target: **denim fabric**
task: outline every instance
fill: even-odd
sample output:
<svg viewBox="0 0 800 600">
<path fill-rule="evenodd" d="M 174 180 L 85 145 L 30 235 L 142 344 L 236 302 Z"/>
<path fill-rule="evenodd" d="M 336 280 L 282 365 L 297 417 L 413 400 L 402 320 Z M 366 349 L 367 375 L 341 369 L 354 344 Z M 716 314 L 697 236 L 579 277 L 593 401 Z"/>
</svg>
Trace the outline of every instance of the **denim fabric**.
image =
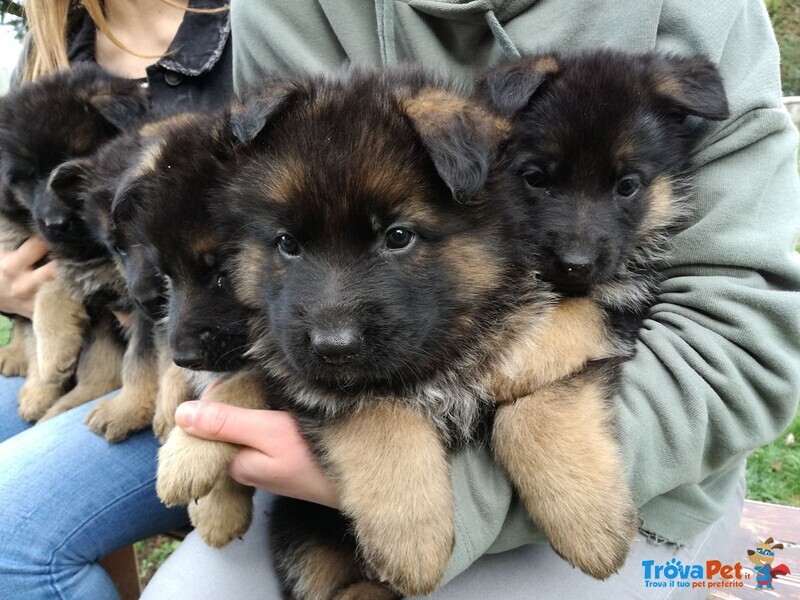
<svg viewBox="0 0 800 600">
<path fill-rule="evenodd" d="M 96 401 L 69 411 L 47 422 L 28 428 L 16 416 L 16 392 L 22 380 L 0 379 L 0 430 L 6 435 L 17 427 L 25 430 L 0 443 L 0 598 L 19 600 L 104 600 L 118 597 L 112 582 L 97 562 L 102 557 L 137 540 L 186 524 L 188 520 L 185 509 L 168 509 L 160 503 L 155 492 L 157 442 L 151 430 L 144 431 L 119 444 L 110 444 L 104 439 L 91 433 L 84 424 L 84 417 Z"/>
<path fill-rule="evenodd" d="M 26 422 L 19 417 L 17 410 L 17 398 L 19 390 L 26 379 L 19 377 L 11 378 L 7 378 L 0 376 L 0 443 L 29 428 L 31 424 Z M 3 526 L 0 522 L 0 530 Z"/>
</svg>

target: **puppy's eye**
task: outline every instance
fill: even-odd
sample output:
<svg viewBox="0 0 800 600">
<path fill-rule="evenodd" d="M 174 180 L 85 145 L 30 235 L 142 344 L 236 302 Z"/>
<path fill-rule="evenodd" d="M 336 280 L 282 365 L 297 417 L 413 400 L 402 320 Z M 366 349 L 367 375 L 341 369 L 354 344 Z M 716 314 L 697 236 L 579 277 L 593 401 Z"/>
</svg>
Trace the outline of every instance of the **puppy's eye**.
<svg viewBox="0 0 800 600">
<path fill-rule="evenodd" d="M 220 288 L 224 288 L 226 285 L 226 279 L 224 275 L 220 275 L 217 280 L 217 287 Z"/>
<path fill-rule="evenodd" d="M 35 170 L 32 168 L 27 168 L 23 167 L 9 171 L 7 178 L 8 178 L 8 183 L 12 185 L 31 179 L 35 178 Z"/>
<path fill-rule="evenodd" d="M 301 248 L 298 242 L 292 237 L 289 235 L 285 234 L 278 237 L 277 246 L 281 253 L 288 257 L 295 257 L 299 255 L 301 251 Z"/>
<path fill-rule="evenodd" d="M 386 233 L 385 240 L 386 248 L 392 250 L 399 250 L 407 247 L 412 243 L 415 238 L 415 234 L 408 229 L 396 227 L 391 229 Z"/>
<path fill-rule="evenodd" d="M 540 169 L 534 168 L 522 174 L 526 184 L 529 188 L 536 189 L 546 188 L 550 184 L 546 173 Z"/>
<path fill-rule="evenodd" d="M 622 178 L 617 182 L 615 193 L 621 197 L 628 198 L 636 194 L 641 187 L 641 182 L 637 176 L 630 175 Z"/>
<path fill-rule="evenodd" d="M 118 244 L 114 244 L 112 247 L 112 251 L 118 255 L 122 257 L 123 257 L 127 256 L 127 252 L 120 246 Z"/>
</svg>

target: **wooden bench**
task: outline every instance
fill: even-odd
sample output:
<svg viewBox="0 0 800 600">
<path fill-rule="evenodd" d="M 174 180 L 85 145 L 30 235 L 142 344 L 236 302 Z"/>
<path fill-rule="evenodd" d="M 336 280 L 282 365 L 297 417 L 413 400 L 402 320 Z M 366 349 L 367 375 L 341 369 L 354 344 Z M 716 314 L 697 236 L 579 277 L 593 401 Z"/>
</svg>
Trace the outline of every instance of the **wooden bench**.
<svg viewBox="0 0 800 600">
<path fill-rule="evenodd" d="M 755 549 L 756 542 L 772 537 L 778 542 L 784 543 L 785 549 L 776 551 L 775 564 L 786 564 L 793 573 L 788 576 L 773 580 L 774 591 L 764 590 L 756 591 L 754 574 L 743 589 L 728 588 L 712 591 L 707 598 L 718 600 L 730 600 L 735 599 L 750 600 L 755 599 L 768 600 L 773 598 L 788 599 L 800 599 L 800 508 L 758 502 L 747 500 L 745 504 L 737 539 L 734 545 L 735 550 L 741 549 L 741 557 L 735 557 L 746 567 L 751 564 L 747 561 L 746 549 Z"/>
</svg>

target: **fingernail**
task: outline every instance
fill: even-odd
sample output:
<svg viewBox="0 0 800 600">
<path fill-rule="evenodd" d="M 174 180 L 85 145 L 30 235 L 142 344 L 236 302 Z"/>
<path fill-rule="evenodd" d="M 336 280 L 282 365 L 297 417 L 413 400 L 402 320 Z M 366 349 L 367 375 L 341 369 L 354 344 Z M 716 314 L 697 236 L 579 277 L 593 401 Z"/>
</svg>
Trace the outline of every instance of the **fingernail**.
<svg viewBox="0 0 800 600">
<path fill-rule="evenodd" d="M 194 422 L 196 414 L 200 408 L 197 401 L 186 401 L 179 405 L 175 415 L 176 423 L 184 429 L 191 428 Z"/>
</svg>

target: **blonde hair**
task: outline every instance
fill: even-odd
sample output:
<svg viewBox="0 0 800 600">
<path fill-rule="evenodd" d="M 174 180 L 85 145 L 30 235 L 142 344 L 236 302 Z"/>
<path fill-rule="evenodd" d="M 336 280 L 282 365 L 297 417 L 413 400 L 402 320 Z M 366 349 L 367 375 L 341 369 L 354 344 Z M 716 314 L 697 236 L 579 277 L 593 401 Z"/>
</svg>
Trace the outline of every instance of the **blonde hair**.
<svg viewBox="0 0 800 600">
<path fill-rule="evenodd" d="M 141 54 L 127 47 L 110 31 L 104 12 L 103 0 L 25 0 L 24 9 L 30 32 L 30 39 L 23 81 L 30 81 L 47 74 L 69 67 L 67 51 L 67 37 L 70 12 L 82 5 L 100 32 L 107 36 L 111 42 L 127 52 L 138 57 L 158 59 L 163 55 L 147 55 Z M 187 12 L 204 13 L 214 13 L 227 10 L 227 6 L 204 9 L 185 8 Z M 159 0 L 165 4 L 181 9 L 185 7 L 172 0 Z"/>
</svg>

